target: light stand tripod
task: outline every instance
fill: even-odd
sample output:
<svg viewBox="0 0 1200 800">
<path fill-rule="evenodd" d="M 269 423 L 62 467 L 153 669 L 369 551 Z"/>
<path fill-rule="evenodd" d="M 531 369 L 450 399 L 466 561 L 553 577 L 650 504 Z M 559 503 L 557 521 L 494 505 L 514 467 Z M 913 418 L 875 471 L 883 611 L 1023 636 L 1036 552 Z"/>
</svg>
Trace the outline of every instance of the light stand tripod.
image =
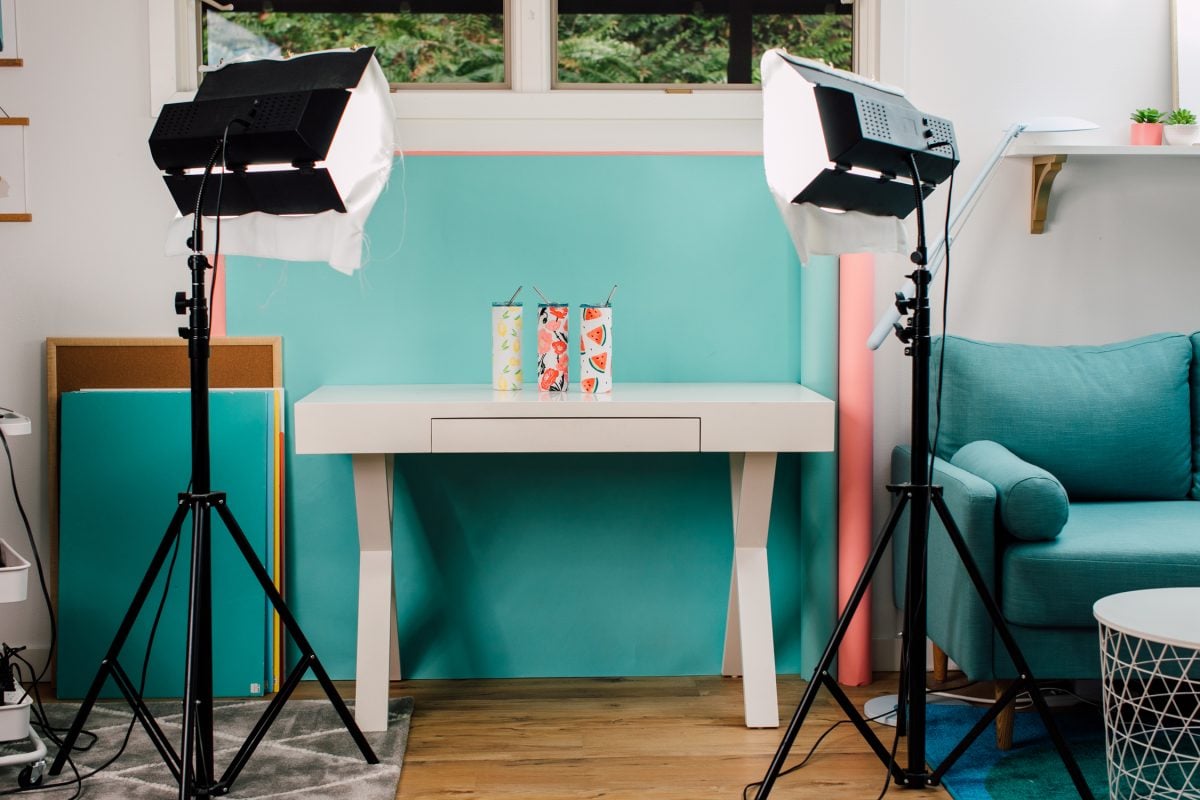
<svg viewBox="0 0 1200 800">
<path fill-rule="evenodd" d="M 188 314 L 189 325 L 179 331 L 188 341 L 190 376 L 192 489 L 178 496 L 178 506 L 53 763 L 49 774 L 59 775 L 107 679 L 111 676 L 179 785 L 179 800 L 226 795 L 307 671 L 311 669 L 366 761 L 375 765 L 379 761 L 227 505 L 225 493 L 211 490 L 209 435 L 209 313 L 204 291 L 208 259 L 200 253 L 199 228 L 189 243 L 195 253 L 187 259 L 191 275 L 191 299 L 178 292 L 175 301 L 176 312 Z M 222 774 L 218 777 L 214 766 L 212 644 L 211 514 L 215 510 L 301 654 L 298 661 Z M 182 534 L 184 521 L 190 513 L 192 521 L 191 559 L 181 753 L 177 753 L 119 661 L 120 652 L 168 556 Z"/>
<path fill-rule="evenodd" d="M 907 157 L 917 199 L 918 245 L 911 257 L 917 269 L 909 276 L 916 288 L 913 299 L 897 298 L 901 314 L 911 314 L 907 327 L 897 324 L 897 336 L 906 343 L 905 354 L 912 357 L 912 438 L 910 483 L 886 487 L 899 497 L 838 621 L 756 795 L 756 800 L 767 799 L 822 685 L 827 688 L 852 723 L 887 768 L 895 783 L 908 789 L 940 784 L 942 777 L 1020 691 L 1028 692 L 1082 800 L 1093 800 L 1092 793 L 1038 689 L 1034 677 L 985 582 L 943 498 L 940 486 L 932 485 L 929 419 L 931 334 L 928 292 L 932 277 L 928 268 L 920 174 L 915 157 Z M 1018 670 L 1018 677 L 934 770 L 926 767 L 926 585 L 927 549 L 931 509 L 937 513 L 1010 658 Z M 901 766 L 829 672 L 839 647 L 905 511 L 910 509 L 900 694 L 897 710 L 897 733 L 907 737 L 907 767 Z"/>
</svg>

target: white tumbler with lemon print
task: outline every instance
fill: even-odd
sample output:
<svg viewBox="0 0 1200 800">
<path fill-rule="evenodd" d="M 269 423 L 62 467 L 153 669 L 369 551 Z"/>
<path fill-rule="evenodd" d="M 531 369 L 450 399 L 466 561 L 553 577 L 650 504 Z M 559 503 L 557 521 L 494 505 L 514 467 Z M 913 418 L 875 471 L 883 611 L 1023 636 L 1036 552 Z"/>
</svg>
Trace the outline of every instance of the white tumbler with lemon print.
<svg viewBox="0 0 1200 800">
<path fill-rule="evenodd" d="M 523 307 L 521 303 L 509 302 L 492 303 L 492 388 L 501 391 L 521 390 L 523 380 L 521 350 L 521 340 Z"/>
<path fill-rule="evenodd" d="M 580 371 L 580 387 L 582 392 L 598 394 L 612 392 L 612 308 L 608 305 L 582 305 L 581 310 L 580 347 L 581 356 Z"/>
</svg>

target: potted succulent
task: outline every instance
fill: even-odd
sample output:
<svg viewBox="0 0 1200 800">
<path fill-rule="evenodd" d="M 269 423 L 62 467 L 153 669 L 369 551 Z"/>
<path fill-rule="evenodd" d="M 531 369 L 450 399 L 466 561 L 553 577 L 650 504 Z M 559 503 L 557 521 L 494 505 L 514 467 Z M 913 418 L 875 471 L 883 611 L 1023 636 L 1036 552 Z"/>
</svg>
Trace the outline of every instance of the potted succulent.
<svg viewBox="0 0 1200 800">
<path fill-rule="evenodd" d="M 1188 109 L 1180 108 L 1172 111 L 1166 118 L 1164 132 L 1166 143 L 1170 145 L 1194 145 L 1200 137 L 1200 124 L 1197 124 L 1197 116 Z"/>
<path fill-rule="evenodd" d="M 1163 123 L 1164 114 L 1155 108 L 1136 109 L 1129 117 L 1132 121 L 1130 137 L 1132 145 L 1162 145 Z"/>
</svg>

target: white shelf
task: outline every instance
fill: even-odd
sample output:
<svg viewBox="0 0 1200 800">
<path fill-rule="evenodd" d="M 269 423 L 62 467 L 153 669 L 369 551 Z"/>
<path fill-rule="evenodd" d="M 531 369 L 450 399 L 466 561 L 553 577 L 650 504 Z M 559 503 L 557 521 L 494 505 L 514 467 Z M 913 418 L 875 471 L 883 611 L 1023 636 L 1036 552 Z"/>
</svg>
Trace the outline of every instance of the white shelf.
<svg viewBox="0 0 1200 800">
<path fill-rule="evenodd" d="M 1055 178 L 1069 156 L 1079 158 L 1106 157 L 1147 157 L 1151 158 L 1200 156 L 1200 145 L 1168 145 L 1146 146 L 1124 145 L 1048 144 L 1025 144 L 1013 144 L 1006 154 L 1006 158 L 1029 158 L 1031 163 L 1032 183 L 1030 222 L 1030 232 L 1037 235 L 1044 232 L 1052 186 Z"/>
<path fill-rule="evenodd" d="M 1070 156 L 1132 156 L 1145 157 L 1186 156 L 1200 156 L 1200 145 L 1164 145 L 1156 146 L 1110 145 L 1015 144 L 1009 150 L 1005 157 L 1014 158 L 1022 158 L 1059 155 Z"/>
</svg>

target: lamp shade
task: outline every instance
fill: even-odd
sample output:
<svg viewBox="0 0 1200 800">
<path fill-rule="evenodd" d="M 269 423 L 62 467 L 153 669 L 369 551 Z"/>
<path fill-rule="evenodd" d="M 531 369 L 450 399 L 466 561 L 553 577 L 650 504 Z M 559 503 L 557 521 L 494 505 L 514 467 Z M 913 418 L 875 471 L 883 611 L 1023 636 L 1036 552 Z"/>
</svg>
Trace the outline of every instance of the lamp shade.
<svg viewBox="0 0 1200 800">
<path fill-rule="evenodd" d="M 170 141 L 160 134 L 161 121 L 151 139 L 156 162 L 171 173 L 166 179 L 178 197 L 194 197 L 199 181 L 195 168 L 181 172 L 195 157 L 197 137 L 211 150 L 227 128 L 229 139 L 225 155 L 230 171 L 222 172 L 220 160 L 207 182 L 203 206 L 206 227 L 211 231 L 216 224 L 216 193 L 221 189 L 220 252 L 298 261 L 321 261 L 348 274 L 361 267 L 365 224 L 370 212 L 388 182 L 396 146 L 389 84 L 373 54 L 365 58 L 346 58 L 347 50 L 336 50 L 275 59 L 236 62 L 213 70 L 190 106 L 202 110 L 239 104 L 228 92 L 205 91 L 204 86 L 266 86 L 254 106 L 258 116 L 236 128 L 227 124 L 189 139 L 187 129 Z M 180 214 L 168 228 L 167 255 L 191 253 L 187 243 L 194 222 L 192 214 Z M 320 84 L 329 57 L 334 57 L 348 96 L 344 104 L 329 101 L 332 90 Z M 308 214 L 301 195 L 309 195 L 322 210 Z M 268 163 L 291 149 L 299 153 L 287 163 Z M 186 115 L 168 105 L 169 120 L 186 120 Z M 337 120 L 331 137 L 323 121 Z M 223 70 L 238 70 L 238 75 L 218 75 Z M 285 91 L 297 86 L 306 87 L 303 91 Z"/>
</svg>

